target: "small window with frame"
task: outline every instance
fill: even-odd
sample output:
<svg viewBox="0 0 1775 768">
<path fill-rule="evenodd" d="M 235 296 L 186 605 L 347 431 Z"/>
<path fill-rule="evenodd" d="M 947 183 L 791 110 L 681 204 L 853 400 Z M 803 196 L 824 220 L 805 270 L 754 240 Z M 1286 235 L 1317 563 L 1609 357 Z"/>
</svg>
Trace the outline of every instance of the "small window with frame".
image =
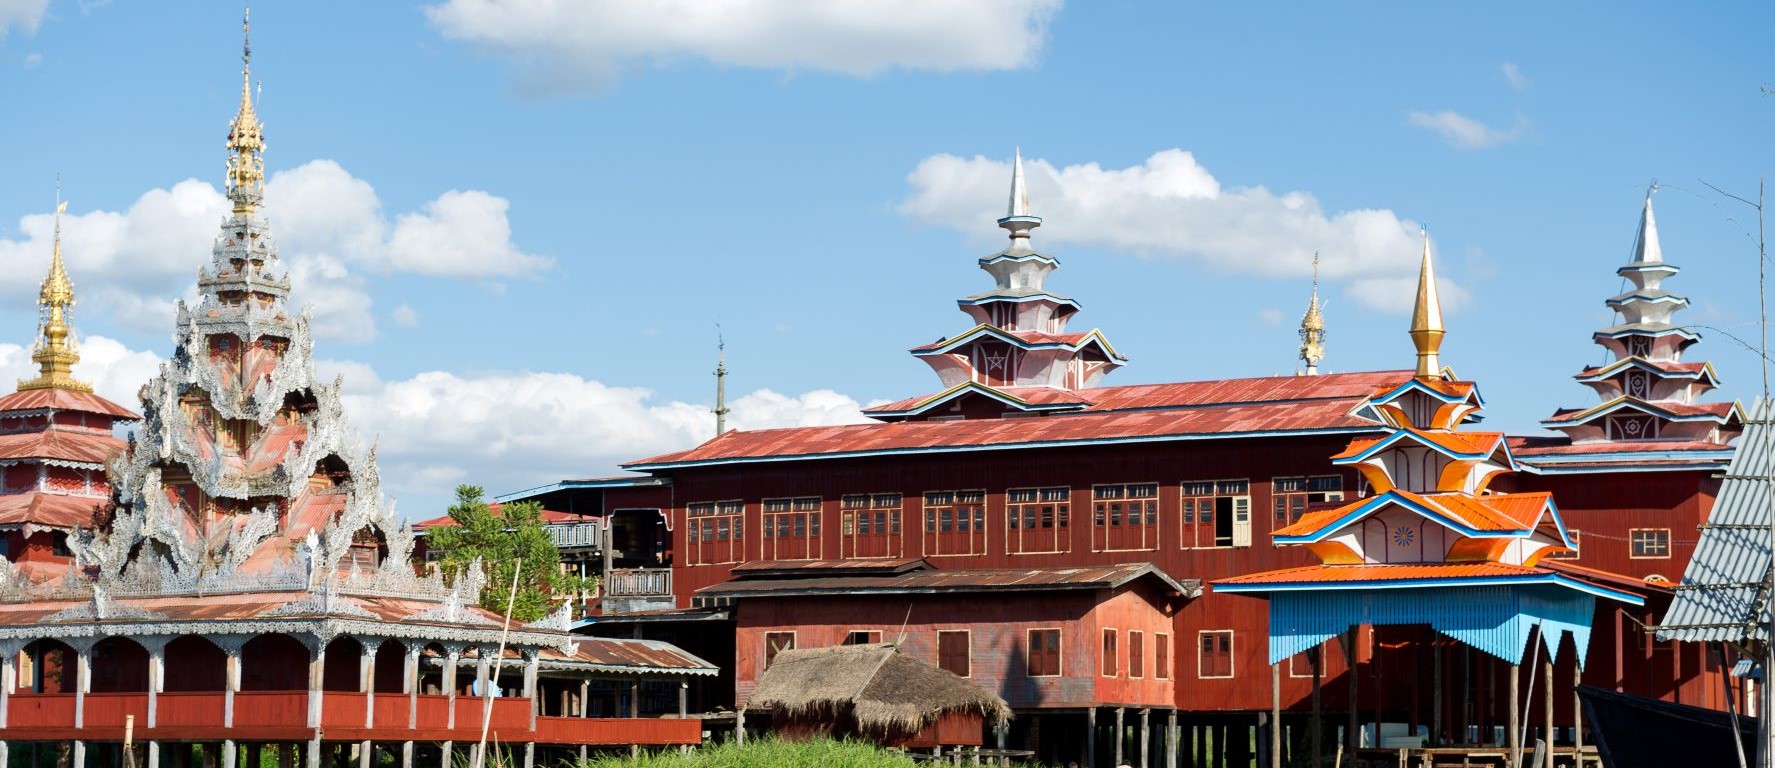
<svg viewBox="0 0 1775 768">
<path fill-rule="evenodd" d="M 1635 528 L 1630 530 L 1630 557 L 1634 559 L 1667 559 L 1671 557 L 1670 528 Z"/>
<path fill-rule="evenodd" d="M 1117 629 L 1103 629 L 1102 634 L 1101 665 L 1101 674 L 1105 677 L 1115 677 L 1119 676 L 1118 633 Z"/>
</svg>

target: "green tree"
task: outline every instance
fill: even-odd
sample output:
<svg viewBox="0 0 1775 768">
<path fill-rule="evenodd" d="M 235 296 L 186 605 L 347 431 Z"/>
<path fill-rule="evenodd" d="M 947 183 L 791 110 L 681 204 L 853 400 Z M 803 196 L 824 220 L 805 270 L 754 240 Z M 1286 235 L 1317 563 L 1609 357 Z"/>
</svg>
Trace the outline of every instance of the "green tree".
<svg viewBox="0 0 1775 768">
<path fill-rule="evenodd" d="M 559 553 L 541 520 L 542 507 L 537 502 L 520 502 L 493 508 L 484 499 L 484 491 L 480 486 L 460 485 L 456 490 L 457 502 L 447 510 L 454 525 L 436 525 L 427 532 L 431 549 L 441 551 L 440 569 L 452 584 L 479 558 L 488 577 L 479 605 L 502 614 L 507 611 L 514 571 L 522 561 L 515 598 L 511 606 L 512 619 L 519 622 L 535 621 L 549 614 L 559 599 L 569 599 L 595 581 L 560 572 Z"/>
</svg>

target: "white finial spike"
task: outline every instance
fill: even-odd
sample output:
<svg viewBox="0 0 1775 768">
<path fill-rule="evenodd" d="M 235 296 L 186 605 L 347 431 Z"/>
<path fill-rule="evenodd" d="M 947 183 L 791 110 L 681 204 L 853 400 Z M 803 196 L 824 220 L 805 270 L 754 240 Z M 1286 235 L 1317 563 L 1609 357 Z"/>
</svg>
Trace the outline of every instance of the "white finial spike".
<svg viewBox="0 0 1775 768">
<path fill-rule="evenodd" d="M 1028 216 L 1030 207 L 1019 146 L 1015 154 L 1007 217 L 1021 217 Z"/>
<path fill-rule="evenodd" d="M 1031 214 L 1019 146 L 1014 157 L 1010 194 L 1007 215 L 997 221 L 999 226 L 1009 231 L 1013 244 L 1012 249 L 1028 249 L 1027 242 L 1030 230 L 1041 225 L 1041 219 Z"/>
<path fill-rule="evenodd" d="M 1662 263 L 1661 245 L 1658 235 L 1652 203 L 1652 196 L 1659 186 L 1655 179 L 1648 188 L 1642 211 L 1642 217 L 1633 257 L 1634 263 Z"/>
</svg>

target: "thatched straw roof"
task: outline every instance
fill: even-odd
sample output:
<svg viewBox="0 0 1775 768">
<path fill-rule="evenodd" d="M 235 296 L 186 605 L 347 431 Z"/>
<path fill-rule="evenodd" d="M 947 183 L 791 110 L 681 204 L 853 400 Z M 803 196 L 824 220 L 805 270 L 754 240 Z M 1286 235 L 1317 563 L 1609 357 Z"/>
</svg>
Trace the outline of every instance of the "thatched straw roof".
<svg viewBox="0 0 1775 768">
<path fill-rule="evenodd" d="M 1010 709 L 1001 698 L 952 673 L 900 654 L 893 644 L 871 644 L 784 650 L 776 655 L 746 703 L 746 708 L 768 708 L 788 718 L 840 718 L 847 714 L 855 720 L 858 730 L 892 737 L 915 734 L 949 712 L 974 712 L 995 728 L 1012 718 Z"/>
</svg>

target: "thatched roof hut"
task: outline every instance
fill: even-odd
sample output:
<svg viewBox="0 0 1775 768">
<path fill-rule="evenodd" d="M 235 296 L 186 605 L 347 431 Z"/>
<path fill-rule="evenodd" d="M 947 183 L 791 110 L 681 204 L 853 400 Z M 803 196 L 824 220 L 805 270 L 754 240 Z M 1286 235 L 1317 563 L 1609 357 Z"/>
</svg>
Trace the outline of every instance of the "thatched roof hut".
<svg viewBox="0 0 1775 768">
<path fill-rule="evenodd" d="M 784 650 L 776 654 L 746 703 L 746 709 L 770 709 L 779 727 L 791 723 L 825 723 L 828 730 L 850 731 L 885 742 L 932 741 L 938 731 L 953 731 L 949 726 L 932 730 L 941 721 L 954 727 L 971 720 L 976 734 L 981 723 L 996 728 L 1012 718 L 1011 710 L 1000 697 L 952 673 L 904 655 L 892 644 L 867 644 Z M 977 735 L 965 742 L 936 737 L 941 743 L 976 743 Z"/>
</svg>

